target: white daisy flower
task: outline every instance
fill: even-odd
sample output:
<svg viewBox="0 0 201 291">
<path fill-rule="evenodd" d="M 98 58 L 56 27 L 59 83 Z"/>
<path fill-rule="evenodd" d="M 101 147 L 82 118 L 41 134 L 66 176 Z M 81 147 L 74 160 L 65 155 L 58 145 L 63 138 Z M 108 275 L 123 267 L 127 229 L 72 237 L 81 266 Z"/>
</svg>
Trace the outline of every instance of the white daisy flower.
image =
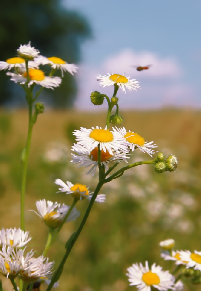
<svg viewBox="0 0 201 291">
<path fill-rule="evenodd" d="M 22 231 L 19 227 L 19 229 L 14 228 L 14 229 L 4 229 L 0 230 L 0 246 L 4 246 L 3 245 L 12 247 L 13 248 L 18 247 L 16 248 L 20 248 L 26 245 L 31 239 L 29 236 L 29 232 L 26 232 Z"/>
<path fill-rule="evenodd" d="M 151 157 L 155 152 L 156 151 L 152 150 L 158 146 L 154 144 L 153 141 L 149 142 L 146 142 L 143 137 L 142 137 L 136 133 L 130 131 L 129 129 L 128 133 L 125 128 L 119 128 L 115 127 L 114 129 L 113 127 L 114 132 L 117 132 L 121 134 L 123 138 L 127 141 L 127 144 L 130 150 L 133 151 L 137 148 L 141 151 L 150 155 Z"/>
<path fill-rule="evenodd" d="M 97 78 L 97 80 L 100 81 L 100 85 L 104 87 L 109 86 L 116 84 L 126 93 L 126 89 L 130 90 L 130 91 L 139 89 L 140 88 L 139 83 L 136 79 L 130 79 L 130 77 L 127 77 L 123 75 L 117 74 L 111 74 L 107 73 L 109 74 L 105 76 L 98 75 Z"/>
<path fill-rule="evenodd" d="M 38 216 L 42 218 L 48 227 L 55 228 L 59 227 L 67 213 L 70 207 L 64 204 L 59 204 L 56 202 L 54 203 L 50 201 L 46 201 L 44 198 L 44 200 L 40 200 L 36 202 L 36 205 L 38 212 L 33 211 L 38 215 Z M 80 215 L 80 212 L 74 207 L 71 212 L 66 221 L 66 222 L 73 221 Z"/>
<path fill-rule="evenodd" d="M 64 192 L 67 194 L 71 194 L 74 199 L 81 200 L 87 198 L 85 199 L 91 200 L 91 199 L 93 196 L 93 192 L 89 192 L 88 188 L 85 185 L 76 183 L 75 185 L 68 181 L 67 180 L 66 184 L 60 179 L 56 179 L 55 182 L 58 186 L 62 186 L 59 188 L 59 192 Z M 96 197 L 95 201 L 101 203 L 105 202 L 105 196 L 104 194 L 100 194 Z"/>
<path fill-rule="evenodd" d="M 33 253 L 29 253 L 31 254 L 22 260 L 22 269 L 24 269 L 20 272 L 19 277 L 24 281 L 30 283 L 36 281 L 42 277 L 47 278 L 49 278 L 52 272 L 53 265 L 54 263 L 53 262 L 49 262 L 49 259 L 42 256 L 35 258 L 32 257 Z"/>
<path fill-rule="evenodd" d="M 182 260 L 180 255 L 180 251 L 172 251 L 172 255 L 171 256 L 169 252 L 167 252 L 161 253 L 161 257 L 165 260 L 170 260 L 175 261 L 175 264 L 178 265 L 182 265 L 180 264 L 184 265 L 188 262 L 183 260 Z"/>
<path fill-rule="evenodd" d="M 170 250 L 174 248 L 175 244 L 175 243 L 174 239 L 168 239 L 164 241 L 161 241 L 159 244 L 162 249 L 166 250 Z"/>
<path fill-rule="evenodd" d="M 44 72 L 38 69 L 31 69 L 30 67 L 29 72 L 29 82 L 28 84 L 29 88 L 32 84 L 36 83 L 35 84 L 51 89 L 52 89 L 59 86 L 61 83 L 61 78 L 59 77 L 49 77 L 44 75 Z M 15 83 L 24 84 L 27 82 L 27 74 L 25 71 L 23 74 L 7 73 L 7 75 L 11 76 L 11 80 L 15 82 Z"/>
<path fill-rule="evenodd" d="M 15 278 L 21 271 L 21 263 L 20 261 L 16 259 L 16 255 L 15 254 L 14 249 L 9 248 L 9 252 L 7 252 L 8 248 L 6 250 L 5 245 L 3 250 L 4 256 L 0 256 L 0 273 L 1 273 L 8 278 Z M 21 251 L 23 252 L 22 249 Z"/>
<path fill-rule="evenodd" d="M 80 166 L 87 167 L 85 168 L 90 167 L 90 169 L 87 174 L 92 173 L 92 175 L 94 175 L 97 167 L 98 167 L 98 147 L 97 147 L 92 150 L 87 149 L 81 145 L 75 143 L 72 147 L 72 151 L 75 153 L 72 153 L 73 158 L 71 162 Z M 118 163 L 122 161 L 128 162 L 126 160 L 130 158 L 126 155 L 126 152 L 122 152 L 114 151 L 112 156 L 106 149 L 106 153 L 102 150 L 101 150 L 101 165 L 105 166 L 106 172 L 108 169 L 108 163 L 112 162 L 117 163 Z"/>
<path fill-rule="evenodd" d="M 60 69 L 62 73 L 62 77 L 63 77 L 63 73 L 64 71 L 68 71 L 70 74 L 74 75 L 75 72 L 76 74 L 78 67 L 74 64 L 70 64 L 66 62 L 60 58 L 56 57 L 51 57 L 47 58 L 43 56 L 38 56 L 34 61 L 39 65 L 44 65 L 48 64 L 49 65 L 54 69 Z"/>
<path fill-rule="evenodd" d="M 0 61 L 0 70 L 11 70 L 13 68 L 23 69 L 24 71 L 25 67 L 25 60 L 19 57 L 8 58 L 4 63 L 4 61 Z M 28 64 L 29 68 L 36 68 L 39 66 L 33 61 L 29 61 Z"/>
<path fill-rule="evenodd" d="M 174 284 L 173 290 L 178 291 L 182 291 L 184 288 L 184 283 L 183 285 L 182 281 L 179 280 L 175 285 Z"/>
<path fill-rule="evenodd" d="M 105 153 L 107 150 L 110 155 L 113 155 L 114 151 L 127 151 L 127 143 L 126 141 L 119 132 L 115 131 L 111 131 L 107 129 L 107 126 L 104 130 L 100 127 L 96 126 L 96 128 L 92 127 L 92 129 L 88 129 L 81 127 L 80 130 L 76 130 L 72 133 L 76 136 L 76 139 L 77 143 L 81 145 L 87 149 L 91 151 L 99 145 L 100 145 L 100 150 L 103 150 Z"/>
<path fill-rule="evenodd" d="M 157 289 L 162 291 L 166 291 L 173 288 L 174 281 L 174 277 L 167 271 L 162 271 L 161 267 L 154 264 L 151 267 L 151 269 L 149 269 L 148 262 L 146 262 L 144 267 L 141 263 L 139 264 L 134 264 L 126 270 L 128 270 L 127 276 L 129 277 L 129 281 L 131 286 L 135 285 L 141 291 L 151 291 L 152 286 Z"/>
<path fill-rule="evenodd" d="M 186 268 L 190 268 L 192 267 L 196 270 L 200 270 L 201 272 L 201 252 L 199 252 L 195 250 L 192 254 L 190 251 L 179 251 L 179 254 L 181 258 L 181 260 L 186 262 Z"/>
<path fill-rule="evenodd" d="M 17 49 L 18 55 L 22 58 L 29 60 L 32 60 L 40 54 L 39 50 L 38 50 L 33 47 L 31 47 L 31 42 L 30 42 L 26 45 L 20 45 L 19 49 Z"/>
</svg>

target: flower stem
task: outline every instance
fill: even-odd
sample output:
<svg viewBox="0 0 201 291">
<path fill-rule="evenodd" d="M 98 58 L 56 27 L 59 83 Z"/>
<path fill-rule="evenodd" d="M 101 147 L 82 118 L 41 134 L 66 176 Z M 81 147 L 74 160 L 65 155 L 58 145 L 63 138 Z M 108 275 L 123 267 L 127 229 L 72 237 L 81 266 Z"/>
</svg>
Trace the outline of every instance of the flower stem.
<svg viewBox="0 0 201 291">
<path fill-rule="evenodd" d="M 18 290 L 17 286 L 14 280 L 14 278 L 9 278 L 12 284 L 15 291 L 19 291 Z"/>
<path fill-rule="evenodd" d="M 27 173 L 28 161 L 30 149 L 32 132 L 33 126 L 32 117 L 32 113 L 33 109 L 32 106 L 32 102 L 28 102 L 29 112 L 29 119 L 28 132 L 27 137 L 26 146 L 22 153 L 22 177 L 21 196 L 21 229 L 24 230 L 25 230 L 25 193 L 26 183 Z"/>
<path fill-rule="evenodd" d="M 83 228 L 86 222 L 92 207 L 97 196 L 100 190 L 104 183 L 104 180 L 100 180 L 98 184 L 91 199 L 85 214 L 80 225 L 78 229 L 70 238 L 67 242 L 66 245 L 66 252 L 59 266 L 55 272 L 47 289 L 46 290 L 46 291 L 50 291 L 54 284 L 54 283 L 58 281 L 60 277 L 63 270 L 63 267 L 73 247 Z"/>
</svg>

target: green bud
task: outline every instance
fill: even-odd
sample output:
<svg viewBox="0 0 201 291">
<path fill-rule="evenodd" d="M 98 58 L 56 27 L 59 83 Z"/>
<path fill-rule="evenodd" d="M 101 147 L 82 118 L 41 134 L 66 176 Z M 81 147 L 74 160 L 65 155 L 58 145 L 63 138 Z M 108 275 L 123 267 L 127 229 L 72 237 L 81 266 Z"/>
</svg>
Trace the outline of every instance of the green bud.
<svg viewBox="0 0 201 291">
<path fill-rule="evenodd" d="M 165 157 L 165 156 L 161 151 L 159 154 L 158 152 L 157 159 L 159 161 L 164 161 Z"/>
<path fill-rule="evenodd" d="M 114 124 L 115 125 L 123 123 L 123 118 L 119 115 L 114 115 L 110 116 L 110 123 Z"/>
<path fill-rule="evenodd" d="M 171 172 L 176 170 L 177 169 L 178 161 L 175 155 L 170 155 L 166 160 L 167 171 L 170 171 Z"/>
<path fill-rule="evenodd" d="M 35 103 L 35 108 L 36 114 L 40 114 L 44 112 L 44 105 L 43 104 L 38 102 L 39 103 Z"/>
<path fill-rule="evenodd" d="M 111 100 L 112 104 L 115 105 L 117 104 L 119 99 L 116 97 L 112 97 Z"/>
<path fill-rule="evenodd" d="M 166 166 L 165 162 L 157 162 L 155 165 L 155 170 L 157 173 L 161 173 L 165 171 L 166 171 Z"/>
<path fill-rule="evenodd" d="M 199 270 L 194 270 L 194 276 L 196 277 L 200 277 L 201 275 L 201 271 Z"/>
<path fill-rule="evenodd" d="M 182 272 L 185 277 L 189 277 L 194 275 L 194 270 L 189 268 L 190 269 L 184 269 Z"/>
<path fill-rule="evenodd" d="M 102 105 L 105 97 L 99 92 L 98 91 L 94 91 L 93 93 L 92 91 L 90 98 L 91 98 L 91 102 L 95 105 Z"/>
<path fill-rule="evenodd" d="M 201 278 L 199 277 L 195 277 L 191 280 L 192 284 L 195 284 L 196 285 L 201 283 Z"/>
</svg>

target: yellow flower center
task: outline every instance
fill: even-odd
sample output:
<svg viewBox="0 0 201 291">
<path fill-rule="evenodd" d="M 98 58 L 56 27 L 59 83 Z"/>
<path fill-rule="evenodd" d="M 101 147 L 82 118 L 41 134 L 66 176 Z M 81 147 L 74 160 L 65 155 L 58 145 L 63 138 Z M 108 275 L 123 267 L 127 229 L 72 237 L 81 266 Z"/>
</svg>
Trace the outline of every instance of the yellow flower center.
<svg viewBox="0 0 201 291">
<path fill-rule="evenodd" d="M 47 213 L 44 217 L 44 221 L 47 226 L 54 229 L 55 228 L 59 227 L 60 223 L 61 225 L 62 219 L 58 217 L 56 218 L 52 217 L 56 214 L 57 214 L 57 211 L 53 211 L 49 213 Z"/>
<path fill-rule="evenodd" d="M 120 83 L 127 83 L 128 81 L 128 79 L 124 76 L 118 74 L 114 74 L 109 77 L 111 81 L 112 80 L 113 82 Z"/>
<path fill-rule="evenodd" d="M 85 195 L 89 195 L 89 192 L 86 186 L 78 183 L 76 184 L 70 188 L 74 193 L 71 194 L 73 197 L 79 200 L 80 198 L 80 192 L 81 192 Z M 85 199 L 85 197 L 81 195 L 83 199 L 84 197 Z"/>
<path fill-rule="evenodd" d="M 10 58 L 5 61 L 9 64 L 20 64 L 25 62 L 25 60 L 19 57 L 13 57 L 15 58 Z"/>
<path fill-rule="evenodd" d="M 158 275 L 150 271 L 148 272 L 143 274 L 142 279 L 146 285 L 150 286 L 153 285 L 158 285 L 160 283 L 160 279 Z"/>
<path fill-rule="evenodd" d="M 8 272 L 9 274 L 10 272 L 10 267 L 8 262 L 5 262 L 5 267 Z"/>
<path fill-rule="evenodd" d="M 102 149 L 101 151 L 101 155 L 100 158 L 101 162 L 109 160 L 112 156 L 112 154 L 111 156 L 107 150 L 106 151 L 105 153 Z M 96 161 L 98 161 L 98 147 L 95 148 L 91 151 L 90 156 L 91 160 Z"/>
<path fill-rule="evenodd" d="M 175 258 L 180 261 L 181 259 L 179 253 L 177 253 L 174 255 L 174 259 Z M 181 261 L 186 264 L 189 262 L 185 261 Z"/>
<path fill-rule="evenodd" d="M 65 64 L 67 63 L 60 58 L 56 57 L 51 57 L 49 58 L 48 59 L 48 60 L 56 64 Z"/>
<path fill-rule="evenodd" d="M 145 142 L 144 138 L 143 138 L 139 135 L 137 133 L 131 132 L 127 132 L 124 136 L 124 137 L 128 142 L 141 146 L 143 146 Z"/>
<path fill-rule="evenodd" d="M 99 142 L 111 142 L 113 140 L 113 136 L 112 132 L 108 131 L 110 130 L 102 129 L 95 129 L 91 131 L 90 136 L 92 138 Z"/>
<path fill-rule="evenodd" d="M 12 246 L 14 241 L 12 240 L 10 240 L 10 245 Z"/>
<path fill-rule="evenodd" d="M 201 264 L 201 255 L 193 253 L 190 255 L 190 258 L 197 263 Z"/>
<path fill-rule="evenodd" d="M 49 213 L 48 213 L 44 216 L 44 220 L 48 220 L 53 219 L 53 217 L 56 213 L 57 215 L 57 211 L 53 211 Z"/>
<path fill-rule="evenodd" d="M 32 80 L 41 81 L 45 79 L 45 76 L 43 71 L 36 69 L 29 69 L 29 76 L 30 80 Z M 25 72 L 23 75 L 23 77 L 27 78 L 25 77 L 27 77 L 27 73 Z"/>
</svg>

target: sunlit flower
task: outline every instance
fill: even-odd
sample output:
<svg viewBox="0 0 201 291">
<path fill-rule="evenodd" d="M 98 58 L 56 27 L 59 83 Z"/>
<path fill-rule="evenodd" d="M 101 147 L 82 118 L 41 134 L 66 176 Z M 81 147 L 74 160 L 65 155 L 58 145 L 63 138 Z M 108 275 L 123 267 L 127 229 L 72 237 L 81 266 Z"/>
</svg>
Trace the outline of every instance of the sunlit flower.
<svg viewBox="0 0 201 291">
<path fill-rule="evenodd" d="M 121 134 L 123 138 L 127 141 L 127 144 L 130 150 L 133 151 L 137 148 L 141 151 L 145 153 L 148 153 L 151 157 L 155 152 L 156 151 L 152 150 L 158 146 L 154 144 L 153 141 L 149 142 L 146 142 L 143 137 L 134 132 L 128 131 L 123 127 L 124 128 L 119 128 L 115 127 L 114 129 L 113 127 L 114 132 L 117 132 Z"/>
<path fill-rule="evenodd" d="M 146 262 L 144 267 L 141 263 L 139 264 L 134 264 L 126 270 L 128 270 L 127 276 L 129 277 L 129 281 L 131 286 L 135 285 L 141 291 L 151 291 L 152 286 L 157 289 L 162 291 L 166 291 L 173 288 L 174 281 L 174 277 L 167 271 L 162 271 L 162 268 L 153 264 L 150 269 L 148 265 L 148 262 Z"/>
<path fill-rule="evenodd" d="M 53 265 L 54 263 L 53 262 L 49 262 L 48 258 L 41 256 L 37 258 L 34 258 L 32 257 L 33 253 L 30 253 L 30 256 L 25 258 L 26 259 L 22 260 L 22 270 L 19 275 L 22 280 L 29 283 L 31 282 L 35 282 L 36 281 L 42 277 L 45 278 L 49 278 L 52 272 Z"/>
<path fill-rule="evenodd" d="M 17 257 L 16 252 L 21 252 L 19 253 L 23 254 L 24 250 L 21 249 L 17 251 L 10 247 L 3 246 L 2 250 L 0 253 L 0 273 L 1 273 L 8 278 L 15 278 L 21 271 L 21 262 L 22 261 L 18 260 L 19 254 Z"/>
<path fill-rule="evenodd" d="M 29 232 L 25 232 L 20 229 L 13 228 L 15 229 L 4 229 L 0 230 L 0 246 L 2 247 L 3 245 L 7 246 L 16 247 L 20 248 L 26 245 L 31 239 L 29 236 Z"/>
<path fill-rule="evenodd" d="M 32 84 L 36 83 L 35 84 L 51 89 L 52 89 L 59 86 L 61 83 L 61 78 L 59 77 L 49 77 L 44 75 L 44 72 L 38 69 L 29 69 L 29 82 L 28 84 L 29 88 Z M 27 82 L 27 74 L 25 71 L 23 74 L 7 73 L 7 75 L 11 76 L 11 80 L 15 82 L 15 83 L 24 84 Z"/>
<path fill-rule="evenodd" d="M 123 75 L 117 74 L 111 74 L 107 73 L 109 74 L 104 76 L 99 75 L 97 76 L 97 80 L 100 81 L 100 85 L 104 87 L 109 86 L 116 84 L 126 93 L 126 89 L 130 90 L 130 91 L 139 89 L 140 88 L 139 83 L 136 79 L 130 79 L 130 77 L 127 77 Z"/>
<path fill-rule="evenodd" d="M 112 156 L 114 151 L 127 151 L 127 143 L 126 141 L 119 132 L 115 131 L 111 131 L 107 129 L 108 128 L 103 129 L 100 127 L 96 126 L 96 128 L 92 127 L 92 129 L 88 129 L 81 127 L 80 130 L 76 130 L 72 133 L 76 136 L 76 139 L 77 143 L 81 145 L 87 149 L 91 151 L 99 145 L 100 145 L 100 150 L 102 150 L 106 153 L 107 151 Z"/>
<path fill-rule="evenodd" d="M 73 159 L 70 161 L 73 163 L 90 169 L 88 173 L 92 173 L 92 175 L 94 175 L 97 167 L 98 167 L 98 147 L 97 147 L 92 150 L 87 149 L 81 145 L 75 143 L 72 147 L 72 151 L 75 153 L 72 153 Z M 105 166 L 106 172 L 108 169 L 108 165 L 110 162 L 117 163 L 123 161 L 127 162 L 128 157 L 129 158 L 126 154 L 127 153 L 122 151 L 122 152 L 115 151 L 114 150 L 112 156 L 106 149 L 105 153 L 102 149 L 100 158 L 101 164 Z"/>
<path fill-rule="evenodd" d="M 0 61 L 0 70 L 11 70 L 13 68 L 23 69 L 24 71 L 25 67 L 25 60 L 19 57 L 8 58 L 4 63 L 4 61 Z M 29 61 L 28 63 L 28 67 L 31 68 L 36 68 L 39 66 L 33 61 Z"/>
<path fill-rule="evenodd" d="M 67 213 L 70 207 L 64 204 L 59 204 L 56 202 L 54 203 L 50 201 L 46 201 L 44 198 L 44 200 L 40 200 L 36 202 L 36 205 L 38 212 L 33 211 L 37 214 L 37 215 L 43 219 L 46 224 L 47 225 L 51 228 L 54 228 L 59 227 Z M 74 207 L 67 219 L 66 222 L 72 221 L 76 219 L 80 214 L 80 212 L 75 208 Z"/>
<path fill-rule="evenodd" d="M 161 257 L 165 260 L 168 260 L 175 261 L 176 266 L 177 265 L 182 265 L 180 264 L 184 265 L 188 262 L 187 261 L 181 260 L 180 251 L 172 251 L 172 252 L 171 256 L 169 252 L 167 252 L 161 253 Z"/>
<path fill-rule="evenodd" d="M 161 241 L 159 245 L 160 245 L 161 248 L 165 250 L 169 250 L 173 249 L 175 245 L 175 241 L 172 239 L 168 239 L 164 241 Z"/>
<path fill-rule="evenodd" d="M 56 179 L 55 182 L 59 187 L 60 185 L 59 192 L 64 192 L 67 194 L 71 194 L 74 199 L 81 200 L 87 198 L 85 199 L 91 200 L 91 199 L 93 196 L 93 192 L 89 192 L 89 190 L 85 185 L 76 183 L 75 185 L 68 181 L 67 180 L 66 184 L 60 179 Z M 96 197 L 95 201 L 101 203 L 105 202 L 105 196 L 104 194 L 100 194 Z"/>
<path fill-rule="evenodd" d="M 180 251 L 179 254 L 181 258 L 182 261 L 186 261 L 186 268 L 190 268 L 192 267 L 196 270 L 200 270 L 201 272 L 201 252 L 199 252 L 195 250 L 193 253 L 187 250 L 188 251 Z"/>
<path fill-rule="evenodd" d="M 48 64 L 49 65 L 54 69 L 60 69 L 62 73 L 62 77 L 64 71 L 67 71 L 73 75 L 77 72 L 78 67 L 74 64 L 70 64 L 66 62 L 60 58 L 56 57 L 51 57 L 47 58 L 43 56 L 38 56 L 34 61 L 39 65 L 44 65 Z"/>
<path fill-rule="evenodd" d="M 26 45 L 20 45 L 19 49 L 17 49 L 18 55 L 22 58 L 29 60 L 33 60 L 33 58 L 37 57 L 39 54 L 40 53 L 39 50 L 38 50 L 33 47 L 31 47 L 31 42 L 30 42 Z"/>
</svg>

